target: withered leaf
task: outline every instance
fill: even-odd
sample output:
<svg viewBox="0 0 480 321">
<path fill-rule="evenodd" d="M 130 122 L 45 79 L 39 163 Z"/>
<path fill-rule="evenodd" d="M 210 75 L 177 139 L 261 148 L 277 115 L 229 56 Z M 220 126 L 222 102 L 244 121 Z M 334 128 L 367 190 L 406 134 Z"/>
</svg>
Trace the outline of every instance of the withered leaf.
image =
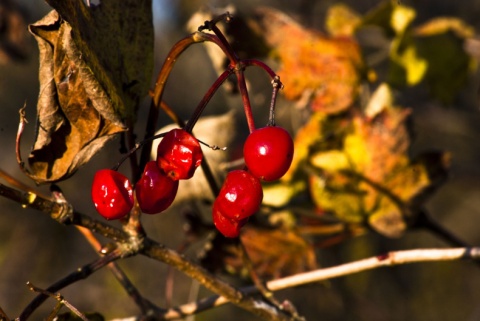
<svg viewBox="0 0 480 321">
<path fill-rule="evenodd" d="M 306 241 L 295 229 L 284 228 L 270 229 L 266 229 L 255 226 L 251 224 L 248 224 L 242 228 L 240 238 L 244 245 L 252 263 L 256 273 L 261 277 L 265 279 L 276 278 L 312 270 L 316 268 L 316 260 L 313 246 Z M 202 259 L 202 265 L 208 269 L 213 271 L 218 270 L 225 270 L 230 273 L 244 275 L 249 272 L 245 268 L 239 248 L 236 240 L 226 239 L 222 236 L 218 236 L 212 241 L 213 245 L 204 255 Z"/>
<path fill-rule="evenodd" d="M 283 13 L 270 8 L 259 8 L 257 12 L 257 18 L 265 40 L 279 59 L 282 66 L 278 72 L 285 87 L 283 92 L 287 99 L 298 100 L 306 94 L 311 94 L 311 108 L 316 111 L 322 111 L 326 113 L 338 113 L 351 106 L 358 93 L 361 74 L 364 66 L 359 47 L 357 43 L 353 38 L 343 37 L 331 37 L 312 30 L 308 30 Z"/>
<path fill-rule="evenodd" d="M 92 157 L 115 134 L 126 130 L 125 119 L 133 119 L 139 100 L 146 95 L 151 76 L 153 48 L 153 31 L 151 5 L 150 0 L 138 1 L 119 1 L 106 0 L 97 6 L 87 7 L 83 1 L 56 1 L 47 1 L 58 11 L 53 11 L 36 23 L 30 26 L 30 30 L 37 40 L 40 52 L 40 90 L 37 107 L 38 118 L 37 135 L 33 149 L 28 160 L 30 167 L 27 174 L 38 183 L 53 182 L 67 178 Z"/>
<path fill-rule="evenodd" d="M 446 175 L 447 159 L 443 153 L 437 153 L 414 160 L 410 159 L 408 155 L 410 139 L 406 124 L 410 110 L 387 106 L 372 118 L 358 113 L 352 115 L 350 131 L 340 139 L 344 140 L 341 148 L 335 149 L 318 150 L 309 156 L 311 164 L 318 172 L 310 177 L 310 190 L 315 204 L 324 211 L 332 213 L 344 222 L 357 224 L 366 223 L 382 234 L 389 237 L 398 237 L 402 235 L 415 212 L 439 185 Z"/>
<path fill-rule="evenodd" d="M 277 278 L 312 270 L 316 268 L 316 263 L 315 254 L 312 246 L 294 229 L 280 228 L 269 230 L 246 225 L 240 236 L 257 273 L 265 278 Z"/>
</svg>

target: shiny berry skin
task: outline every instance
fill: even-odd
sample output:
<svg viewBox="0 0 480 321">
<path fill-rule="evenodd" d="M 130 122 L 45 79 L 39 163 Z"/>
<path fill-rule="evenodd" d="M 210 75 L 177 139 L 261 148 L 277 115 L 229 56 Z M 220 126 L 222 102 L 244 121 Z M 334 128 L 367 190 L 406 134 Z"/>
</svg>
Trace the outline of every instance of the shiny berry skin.
<svg viewBox="0 0 480 321">
<path fill-rule="evenodd" d="M 119 172 L 109 169 L 103 169 L 98 171 L 97 171 L 93 179 L 91 193 L 92 199 L 96 209 L 100 215 L 109 220 L 118 219 L 127 215 L 132 208 L 134 203 L 133 190 L 131 184 L 127 178 Z"/>
<path fill-rule="evenodd" d="M 156 161 L 149 161 L 146 165 L 141 177 L 135 186 L 135 193 L 140 207 L 143 213 L 150 214 L 154 214 L 162 212 L 170 206 L 175 198 L 178 188 L 179 182 L 173 180 L 158 168 Z"/>
<path fill-rule="evenodd" d="M 231 219 L 222 214 L 222 213 L 218 208 L 218 204 L 216 201 L 213 206 L 212 216 L 214 225 L 220 233 L 226 237 L 230 238 L 234 238 L 239 236 L 241 227 L 248 221 L 248 218 L 240 220 Z"/>
<path fill-rule="evenodd" d="M 187 132 L 185 130 L 177 128 L 172 130 L 165 135 L 159 144 L 157 150 L 157 161 L 158 167 L 174 180 L 184 179 L 188 179 L 192 177 L 196 169 L 201 163 L 203 158 L 203 154 L 199 143 L 197 139 Z"/>
<path fill-rule="evenodd" d="M 221 189 L 217 197 L 214 202 L 214 206 L 227 218 L 238 221 L 247 218 L 257 212 L 261 204 L 263 197 L 263 192 L 260 180 L 244 170 L 235 170 L 228 173 Z"/>
<path fill-rule="evenodd" d="M 292 161 L 294 150 L 293 140 L 288 132 L 281 127 L 273 126 L 267 126 L 253 131 L 246 139 L 243 150 L 245 163 L 249 171 L 255 176 L 265 181 L 272 181 L 281 178 L 288 170 Z"/>
</svg>

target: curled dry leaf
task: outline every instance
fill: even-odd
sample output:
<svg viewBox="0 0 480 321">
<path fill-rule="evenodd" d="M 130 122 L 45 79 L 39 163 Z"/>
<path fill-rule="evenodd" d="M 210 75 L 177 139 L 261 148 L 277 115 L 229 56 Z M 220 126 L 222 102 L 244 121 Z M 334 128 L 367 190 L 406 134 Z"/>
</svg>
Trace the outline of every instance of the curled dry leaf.
<svg viewBox="0 0 480 321">
<path fill-rule="evenodd" d="M 97 6 L 87 7 L 83 1 L 57 1 L 51 0 L 47 2 L 58 11 L 53 11 L 36 23 L 30 26 L 30 30 L 37 40 L 40 53 L 40 90 L 37 108 L 38 118 L 37 135 L 33 149 L 28 159 L 30 168 L 25 172 L 38 183 L 53 182 L 67 178 L 86 162 L 115 134 L 126 130 L 126 119 L 133 120 L 139 100 L 146 95 L 151 76 L 153 47 L 153 32 L 151 6 L 150 1 L 119 1 L 106 0 Z"/>
<path fill-rule="evenodd" d="M 287 99 L 298 100 L 307 92 L 311 92 L 311 108 L 316 111 L 322 111 L 326 113 L 338 113 L 350 107 L 358 93 L 362 70 L 364 66 L 359 47 L 357 43 L 353 38 L 341 37 L 331 37 L 312 30 L 308 30 L 283 13 L 270 8 L 259 8 L 257 12 L 258 28 L 266 41 L 280 61 L 281 67 L 278 72 L 285 87 L 283 92 Z"/>
</svg>

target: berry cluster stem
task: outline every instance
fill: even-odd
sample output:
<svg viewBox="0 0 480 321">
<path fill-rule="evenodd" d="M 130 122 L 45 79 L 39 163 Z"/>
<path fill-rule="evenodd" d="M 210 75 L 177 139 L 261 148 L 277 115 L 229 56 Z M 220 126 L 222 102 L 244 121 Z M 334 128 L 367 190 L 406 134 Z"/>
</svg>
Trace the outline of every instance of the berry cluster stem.
<svg viewBox="0 0 480 321">
<path fill-rule="evenodd" d="M 279 76 L 275 76 L 272 80 L 271 83 L 273 88 L 269 111 L 269 116 L 268 125 L 271 126 L 275 126 L 275 112 L 276 100 L 278 93 L 278 92 L 283 86 L 280 80 Z"/>
<path fill-rule="evenodd" d="M 192 133 L 193 128 L 203 112 L 208 103 L 211 99 L 215 93 L 226 80 L 233 72 L 231 69 L 227 69 L 220 75 L 208 90 L 202 99 L 197 106 L 184 128 L 188 133 Z"/>
<path fill-rule="evenodd" d="M 254 120 L 251 106 L 247 88 L 244 73 L 244 69 L 243 65 L 238 66 L 238 63 L 235 69 L 235 74 L 237 78 L 238 82 L 238 86 L 240 91 L 244 108 L 245 115 L 247 120 L 248 127 L 250 132 L 254 132 L 255 128 Z"/>
</svg>

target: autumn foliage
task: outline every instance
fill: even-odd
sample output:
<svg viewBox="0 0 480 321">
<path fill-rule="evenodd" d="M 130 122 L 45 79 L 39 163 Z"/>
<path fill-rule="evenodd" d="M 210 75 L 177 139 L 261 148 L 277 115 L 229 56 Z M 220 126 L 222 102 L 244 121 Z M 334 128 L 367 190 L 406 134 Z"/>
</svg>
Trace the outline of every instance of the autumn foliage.
<svg viewBox="0 0 480 321">
<path fill-rule="evenodd" d="M 202 301 L 194 310 L 159 307 L 138 292 L 115 261 L 139 254 L 163 262 L 197 280 L 215 294 L 264 319 L 273 320 L 301 319 L 302 312 L 279 301 L 264 286 L 264 282 L 323 268 L 319 258 L 322 250 L 370 233 L 386 239 L 400 239 L 414 228 L 423 227 L 455 245 L 465 245 L 437 226 L 425 206 L 447 179 L 452 155 L 446 150 L 429 150 L 413 155 L 412 106 L 402 106 L 396 98 L 400 92 L 423 86 L 432 100 L 445 104 L 451 103 L 476 69 L 476 62 L 467 45 L 475 35 L 474 29 L 461 20 L 453 17 L 441 17 L 417 25 L 415 8 L 386 0 L 367 12 L 359 13 L 344 4 L 334 4 L 327 10 L 324 31 L 308 28 L 285 13 L 269 7 L 260 7 L 250 13 L 232 12 L 216 15 L 210 12 L 199 13 L 205 23 L 173 45 L 154 84 L 150 84 L 153 67 L 153 28 L 151 2 L 147 0 L 101 1 L 101 5 L 88 6 L 84 1 L 47 0 L 54 10 L 28 28 L 38 43 L 40 58 L 40 90 L 37 105 L 38 129 L 26 164 L 22 156 L 22 134 L 28 124 L 23 108 L 17 140 L 17 160 L 22 171 L 35 184 L 52 185 L 53 197 L 45 197 L 6 174 L 8 184 L 0 186 L 0 194 L 46 213 L 61 223 L 87 227 L 82 233 L 99 253 L 99 258 L 45 289 L 30 287 L 38 296 L 22 313 L 20 319 L 25 320 L 48 297 L 107 265 L 139 308 L 141 317 L 152 316 L 155 320 L 177 318 L 215 307 Z M 188 109 L 192 114 L 188 121 L 181 120 L 185 107 L 169 105 L 163 94 L 174 65 L 180 55 L 188 59 L 188 47 L 205 42 L 221 50 L 207 52 L 211 61 L 218 76 L 201 99 Z M 82 165 L 96 163 L 94 156 L 120 141 L 124 155 L 111 161 L 111 169 L 98 168 L 92 191 L 82 191 L 90 201 L 90 192 L 100 214 L 107 219 L 120 219 L 118 226 L 97 217 L 76 212 L 57 186 L 82 172 Z M 143 214 L 159 214 L 154 219 L 161 221 L 164 215 L 182 215 L 185 229 L 176 231 L 184 240 L 178 250 L 169 249 L 148 234 Z M 203 114 L 211 99 L 229 79 L 237 88 L 222 93 L 239 101 L 246 117 L 236 112 L 207 117 Z M 259 128 L 275 129 L 268 144 L 282 153 L 264 161 L 257 153 L 247 151 L 238 159 L 245 137 L 260 132 Z M 245 77 L 244 70 L 258 67 L 265 73 L 263 83 L 271 81 L 273 90 L 263 94 L 263 111 L 269 110 L 268 120 L 250 104 L 251 86 L 260 80 Z M 372 63 L 367 57 L 367 49 L 360 36 L 374 31 L 383 35 L 382 65 Z M 240 282 L 254 283 L 255 288 L 241 291 L 221 278 L 227 274 Z M 108 205 L 102 197 L 103 186 L 111 181 L 116 193 Z M 158 128 L 158 117 L 170 118 L 177 129 Z M 150 100 L 149 117 L 138 117 L 145 96 Z M 85 317 L 84 313 L 58 299 L 58 308 L 64 303 L 76 316 Z M 192 248 L 199 249 L 194 257 L 184 257 L 183 253 Z M 242 131 L 233 123 L 240 122 L 248 127 L 248 133 Z M 97 232 L 108 240 L 103 245 L 92 232 Z M 285 159 L 272 175 L 268 168 Z M 120 211 L 111 210 L 115 203 L 124 202 Z M 278 146 L 280 133 L 289 146 Z M 230 146 L 216 146 L 217 138 Z M 264 296 L 257 300 L 251 293 L 260 293 Z M 251 48 L 249 38 L 256 41 L 256 48 Z M 64 320 L 73 320 L 69 313 Z"/>
</svg>

